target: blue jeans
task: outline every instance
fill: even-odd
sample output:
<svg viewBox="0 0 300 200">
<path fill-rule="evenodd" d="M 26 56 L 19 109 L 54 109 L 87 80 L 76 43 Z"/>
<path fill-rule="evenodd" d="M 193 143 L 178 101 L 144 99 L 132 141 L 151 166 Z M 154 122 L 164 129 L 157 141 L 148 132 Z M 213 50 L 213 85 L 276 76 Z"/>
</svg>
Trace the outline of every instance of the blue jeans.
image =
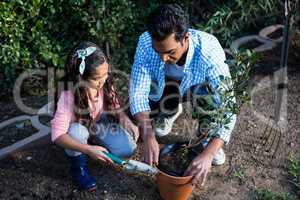
<svg viewBox="0 0 300 200">
<path fill-rule="evenodd" d="M 134 152 L 137 146 L 131 135 L 122 127 L 118 124 L 108 122 L 108 120 L 102 117 L 101 121 L 97 123 L 97 127 L 96 136 L 99 145 L 105 147 L 109 152 L 118 156 L 124 158 L 130 157 Z M 87 144 L 88 139 L 90 135 L 88 129 L 80 123 L 74 122 L 69 126 L 68 134 L 74 139 L 79 142 L 83 144 Z M 65 149 L 66 154 L 69 156 L 77 156 L 82 154 L 81 152 L 68 149 Z"/>
</svg>

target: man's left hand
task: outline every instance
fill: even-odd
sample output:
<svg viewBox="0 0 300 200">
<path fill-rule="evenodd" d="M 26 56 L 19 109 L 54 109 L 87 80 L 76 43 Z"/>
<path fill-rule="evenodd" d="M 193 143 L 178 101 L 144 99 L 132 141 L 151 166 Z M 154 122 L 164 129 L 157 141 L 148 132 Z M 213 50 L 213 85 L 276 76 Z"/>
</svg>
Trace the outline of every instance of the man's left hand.
<svg viewBox="0 0 300 200">
<path fill-rule="evenodd" d="M 199 183 L 200 183 L 202 187 L 205 183 L 207 178 L 208 173 L 210 170 L 212 164 L 213 156 L 214 155 L 208 154 L 207 154 L 203 152 L 203 153 L 200 154 L 192 161 L 187 169 L 184 174 L 186 176 L 194 176 L 194 177 L 192 181 L 192 185 L 195 185 Z"/>
</svg>

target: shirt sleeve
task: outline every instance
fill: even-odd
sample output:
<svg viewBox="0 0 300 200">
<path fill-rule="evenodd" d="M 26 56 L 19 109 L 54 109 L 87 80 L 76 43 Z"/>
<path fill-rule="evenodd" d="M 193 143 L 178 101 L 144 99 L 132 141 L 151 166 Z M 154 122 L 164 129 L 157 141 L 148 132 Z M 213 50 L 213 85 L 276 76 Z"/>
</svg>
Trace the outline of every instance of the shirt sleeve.
<svg viewBox="0 0 300 200">
<path fill-rule="evenodd" d="M 64 134 L 67 134 L 72 118 L 73 112 L 73 108 L 74 102 L 72 93 L 64 90 L 61 94 L 59 99 L 57 103 L 57 108 L 54 117 L 51 121 L 51 128 L 52 130 L 51 135 L 51 139 L 53 142 L 59 137 Z"/>
<path fill-rule="evenodd" d="M 207 81 L 208 81 L 214 95 L 213 94 L 214 101 L 218 103 L 216 105 L 221 106 L 223 102 L 221 100 L 220 95 L 224 95 L 220 91 L 228 89 L 228 87 L 231 85 L 227 85 L 221 84 L 221 77 L 228 77 L 231 81 L 231 77 L 228 65 L 225 62 L 226 59 L 224 51 L 217 39 L 214 37 L 210 40 L 211 53 L 209 54 L 214 55 L 210 57 L 210 65 L 207 70 L 206 77 Z M 227 126 L 221 125 L 219 128 L 217 132 L 211 136 L 218 137 L 223 140 L 226 144 L 228 144 L 231 136 L 231 134 L 234 128 L 236 120 L 236 114 L 231 113 L 227 112 L 228 113 L 225 113 L 229 121 L 230 122 L 225 125 Z M 228 84 L 232 84 L 230 80 Z M 217 91 L 217 88 L 222 90 Z M 233 98 L 234 103 L 235 102 L 235 98 Z"/>
<path fill-rule="evenodd" d="M 134 63 L 132 67 L 130 82 L 129 94 L 130 104 L 130 108 L 132 115 L 134 115 L 140 112 L 150 111 L 149 101 L 148 97 L 149 97 L 151 81 L 151 77 L 149 72 L 149 68 L 147 68 L 148 62 L 147 64 L 146 53 L 144 49 L 144 44 L 142 37 L 140 37 L 135 55 L 134 59 Z"/>
</svg>

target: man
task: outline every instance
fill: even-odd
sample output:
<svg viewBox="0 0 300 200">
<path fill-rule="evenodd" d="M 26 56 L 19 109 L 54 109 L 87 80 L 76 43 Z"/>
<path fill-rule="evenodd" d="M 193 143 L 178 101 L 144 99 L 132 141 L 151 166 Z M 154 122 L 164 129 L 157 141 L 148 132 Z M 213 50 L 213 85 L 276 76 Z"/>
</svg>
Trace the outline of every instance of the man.
<svg viewBox="0 0 300 200">
<path fill-rule="evenodd" d="M 175 4 L 167 4 L 159 7 L 150 14 L 147 25 L 148 31 L 143 33 L 139 38 L 131 74 L 130 91 L 129 90 L 131 112 L 139 124 L 139 129 L 143 142 L 143 152 L 142 159 L 149 164 L 157 164 L 159 156 L 159 146 L 155 136 L 163 136 L 168 134 L 171 130 L 173 123 L 182 111 L 182 107 L 181 103 L 187 93 L 207 96 L 208 92 L 205 86 L 208 83 L 214 92 L 220 83 L 220 75 L 230 77 L 228 66 L 224 63 L 225 59 L 225 54 L 217 39 L 213 35 L 196 30 L 188 29 L 188 22 L 185 14 L 181 8 Z M 199 183 L 204 184 L 209 170 L 212 164 L 219 165 L 225 163 L 225 155 L 222 149 L 223 144 L 229 142 L 230 135 L 235 123 L 236 116 L 233 115 L 227 129 L 222 127 L 202 145 L 206 148 L 192 161 L 184 175 L 194 175 L 193 184 Z M 217 93 L 214 97 L 215 104 L 219 105 Z M 155 125 L 154 127 L 151 119 L 155 115 Z"/>
</svg>

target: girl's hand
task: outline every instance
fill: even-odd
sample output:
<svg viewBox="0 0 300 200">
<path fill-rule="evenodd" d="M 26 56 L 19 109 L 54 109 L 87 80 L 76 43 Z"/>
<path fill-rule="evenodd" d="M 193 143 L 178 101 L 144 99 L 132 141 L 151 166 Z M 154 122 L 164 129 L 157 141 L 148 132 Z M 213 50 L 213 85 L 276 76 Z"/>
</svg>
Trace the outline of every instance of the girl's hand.
<svg viewBox="0 0 300 200">
<path fill-rule="evenodd" d="M 105 163 L 112 164 L 113 164 L 113 161 L 108 157 L 104 154 L 104 152 L 108 153 L 107 149 L 103 147 L 94 145 L 88 145 L 87 148 L 86 153 L 87 155 L 95 160 L 99 160 Z"/>
</svg>

